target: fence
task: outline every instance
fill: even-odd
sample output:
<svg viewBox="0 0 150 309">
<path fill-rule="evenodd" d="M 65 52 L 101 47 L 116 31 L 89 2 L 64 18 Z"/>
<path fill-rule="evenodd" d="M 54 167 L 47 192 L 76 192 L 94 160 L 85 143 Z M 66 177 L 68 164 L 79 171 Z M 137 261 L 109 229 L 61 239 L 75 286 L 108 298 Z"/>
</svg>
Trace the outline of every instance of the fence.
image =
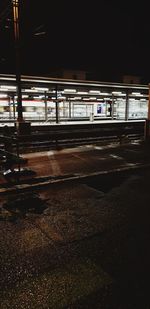
<svg viewBox="0 0 150 309">
<path fill-rule="evenodd" d="M 19 140 L 18 136 L 14 134 L 15 135 L 10 135 L 10 133 L 8 129 L 7 132 L 2 135 L 0 135 L 0 160 L 1 172 L 6 178 L 10 175 L 12 175 L 18 179 L 19 179 L 22 170 L 21 166 L 27 163 L 27 159 L 23 159 L 20 155 Z"/>
</svg>

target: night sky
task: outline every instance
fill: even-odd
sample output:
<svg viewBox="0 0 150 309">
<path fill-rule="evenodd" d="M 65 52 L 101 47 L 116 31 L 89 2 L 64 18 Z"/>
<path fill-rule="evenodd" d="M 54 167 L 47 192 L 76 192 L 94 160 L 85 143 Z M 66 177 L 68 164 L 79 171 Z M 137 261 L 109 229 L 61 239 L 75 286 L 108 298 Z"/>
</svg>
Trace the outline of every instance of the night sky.
<svg viewBox="0 0 150 309">
<path fill-rule="evenodd" d="M 122 75 L 135 75 L 140 76 L 143 83 L 150 83 L 150 20 L 149 15 L 148 2 L 131 0 L 121 1 L 111 1 L 107 0 L 101 1 L 72 1 L 68 1 L 62 0 L 58 1 L 44 0 L 20 0 L 21 10 L 21 23 L 20 27 L 21 47 L 21 68 L 22 74 L 29 74 L 48 75 L 51 70 L 62 68 L 71 69 L 85 70 L 91 74 L 91 78 L 103 81 L 121 81 Z M 0 0 L 0 73 L 11 73 L 15 72 L 15 59 L 13 35 L 13 23 L 7 19 L 12 19 L 11 0 Z M 6 7 L 8 10 L 8 14 L 3 14 Z"/>
</svg>

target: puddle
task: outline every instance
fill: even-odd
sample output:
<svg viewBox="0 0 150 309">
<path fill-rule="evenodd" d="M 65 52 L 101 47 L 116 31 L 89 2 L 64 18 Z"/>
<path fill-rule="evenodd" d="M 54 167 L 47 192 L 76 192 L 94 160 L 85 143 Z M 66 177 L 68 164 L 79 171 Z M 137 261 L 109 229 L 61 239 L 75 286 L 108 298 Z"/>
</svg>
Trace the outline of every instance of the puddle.
<svg viewBox="0 0 150 309">
<path fill-rule="evenodd" d="M 21 194 L 8 197 L 7 201 L 3 204 L 1 209 L 0 212 L 0 220 L 16 221 L 20 218 L 26 217 L 30 214 L 42 214 L 47 207 L 48 207 L 47 202 L 47 200 L 43 199 L 36 193 L 31 192 L 33 193 L 23 193 Z"/>
</svg>

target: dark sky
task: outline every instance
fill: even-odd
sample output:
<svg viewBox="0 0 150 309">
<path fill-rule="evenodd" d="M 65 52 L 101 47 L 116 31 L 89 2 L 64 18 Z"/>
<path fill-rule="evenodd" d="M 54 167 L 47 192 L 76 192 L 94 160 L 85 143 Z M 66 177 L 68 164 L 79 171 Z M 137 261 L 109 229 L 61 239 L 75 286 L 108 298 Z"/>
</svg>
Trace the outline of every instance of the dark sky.
<svg viewBox="0 0 150 309">
<path fill-rule="evenodd" d="M 150 22 L 148 4 L 145 0 L 141 1 L 128 0 L 124 1 L 115 1 L 111 0 L 97 1 L 92 0 L 90 1 L 44 0 L 21 0 L 21 61 L 22 73 L 27 74 L 35 74 L 48 75 L 51 69 L 59 68 L 76 69 L 82 69 L 91 72 L 91 76 L 102 81 L 120 81 L 123 74 L 139 75 L 144 83 L 150 82 Z M 10 73 L 15 70 L 14 59 L 13 29 L 10 21 L 6 21 L 6 18 L 1 18 L 0 29 L 0 73 L 6 71 Z M 0 17 L 5 8 L 11 8 L 11 0 L 1 0 L 0 9 Z M 46 32 L 45 35 L 34 35 L 38 32 Z M 11 9 L 7 17 L 11 19 L 12 15 Z"/>
</svg>

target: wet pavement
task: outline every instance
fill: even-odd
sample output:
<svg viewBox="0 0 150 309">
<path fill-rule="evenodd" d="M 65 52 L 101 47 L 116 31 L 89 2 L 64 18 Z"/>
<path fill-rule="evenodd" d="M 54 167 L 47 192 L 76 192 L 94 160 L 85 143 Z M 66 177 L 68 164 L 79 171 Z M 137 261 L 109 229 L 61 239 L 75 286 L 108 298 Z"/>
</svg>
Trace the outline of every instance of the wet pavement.
<svg viewBox="0 0 150 309">
<path fill-rule="evenodd" d="M 44 154 L 38 153 L 34 159 L 32 154 L 28 154 L 28 166 L 36 171 L 38 176 L 50 175 L 83 174 L 88 174 L 120 169 L 124 167 L 135 167 L 145 164 L 146 169 L 137 169 L 118 181 L 113 175 L 106 191 L 101 184 L 103 178 L 99 178 L 95 181 L 85 179 L 81 182 L 61 182 L 53 186 L 42 187 L 37 190 L 31 189 L 28 193 L 16 192 L 10 194 L 0 195 L 0 202 L 3 213 L 0 223 L 0 244 L 1 276 L 0 280 L 1 300 L 1 308 L 53 308 L 74 308 L 129 309 L 139 308 L 146 309 L 150 308 L 149 285 L 150 269 L 149 265 L 150 255 L 149 245 L 150 237 L 150 204 L 149 183 L 150 169 L 148 169 L 150 149 L 148 145 L 131 144 L 127 145 L 102 145 L 95 145 L 82 148 L 67 149 Z"/>
</svg>

